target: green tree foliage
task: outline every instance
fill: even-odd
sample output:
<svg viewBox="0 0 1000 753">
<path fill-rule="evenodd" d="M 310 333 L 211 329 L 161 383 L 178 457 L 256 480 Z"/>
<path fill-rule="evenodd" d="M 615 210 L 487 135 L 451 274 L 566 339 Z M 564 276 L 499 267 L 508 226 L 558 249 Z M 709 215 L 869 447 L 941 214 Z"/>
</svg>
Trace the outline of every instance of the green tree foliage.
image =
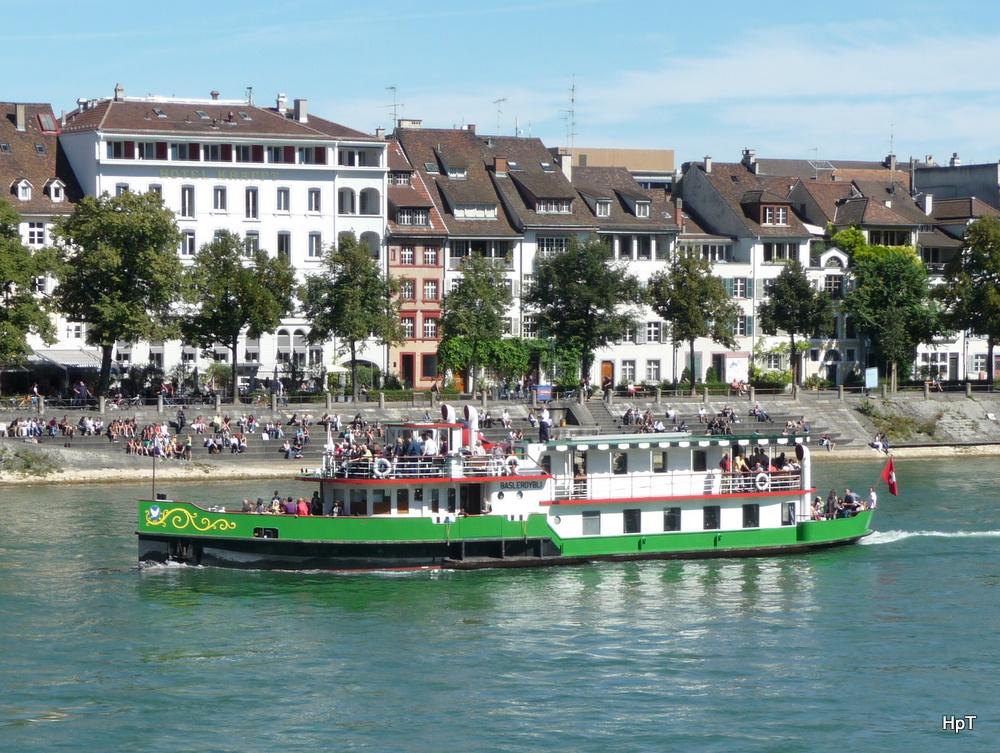
<svg viewBox="0 0 1000 753">
<path fill-rule="evenodd" d="M 221 342 L 231 349 L 231 374 L 237 374 L 238 353 L 237 348 L 239 338 L 245 329 L 247 337 L 255 338 L 276 328 L 293 307 L 294 273 L 284 258 L 270 258 L 265 250 L 259 250 L 247 258 L 244 241 L 233 233 L 221 232 L 210 243 L 203 245 L 195 257 L 194 264 L 187 270 L 185 292 L 191 311 L 182 319 L 181 328 L 186 341 L 206 348 Z M 232 379 L 229 384 L 234 402 L 238 399 L 238 379 Z"/>
<path fill-rule="evenodd" d="M 536 284 L 525 299 L 535 316 L 540 331 L 552 337 L 559 348 L 574 348 L 580 352 L 580 375 L 589 375 L 596 349 L 620 338 L 627 328 L 635 326 L 639 305 L 643 300 L 641 286 L 635 277 L 628 274 L 626 264 L 613 262 L 611 248 L 594 235 L 584 243 L 572 238 L 564 251 L 536 260 Z"/>
<path fill-rule="evenodd" d="M 383 276 L 367 245 L 358 241 L 352 233 L 343 234 L 338 245 L 329 249 L 324 257 L 324 271 L 318 274 L 307 276 L 305 284 L 300 290 L 305 316 L 313 323 L 309 337 L 311 342 L 323 341 L 334 337 L 339 338 L 338 352 L 349 352 L 351 360 L 352 387 L 355 401 L 360 397 L 360 385 L 357 372 L 357 347 L 370 337 L 374 337 L 380 344 L 389 345 L 403 341 L 397 301 L 393 299 L 396 288 L 395 282 Z"/>
<path fill-rule="evenodd" d="M 855 283 L 854 288 L 845 298 L 845 311 L 855 319 L 858 329 L 869 337 L 876 356 L 891 367 L 891 387 L 896 390 L 899 365 L 912 361 L 919 343 L 927 341 L 941 331 L 939 310 L 931 301 L 926 268 L 911 247 L 864 246 L 855 251 L 852 264 L 852 271 Z"/>
<path fill-rule="evenodd" d="M 759 325 L 765 334 L 774 335 L 780 330 L 789 335 L 789 353 L 794 354 L 791 360 L 793 384 L 801 384 L 800 359 L 796 346 L 796 334 L 808 337 L 815 331 L 827 331 L 832 318 L 832 305 L 829 294 L 824 291 L 818 291 L 812 286 L 799 262 L 792 259 L 774 281 L 774 286 L 771 298 L 758 306 Z"/>
<path fill-rule="evenodd" d="M 858 227 L 851 227 L 842 230 L 834 234 L 831 239 L 832 245 L 836 246 L 852 257 L 859 251 L 868 247 L 867 242 L 863 233 Z"/>
<path fill-rule="evenodd" d="M 944 272 L 944 284 L 935 289 L 934 294 L 945 306 L 944 318 L 946 325 L 952 328 L 969 330 L 972 334 L 987 337 L 987 380 L 992 385 L 994 380 L 993 364 L 995 347 L 1000 335 L 1000 219 L 984 217 L 970 224 L 965 233 L 965 248 L 946 264 Z"/>
<path fill-rule="evenodd" d="M 86 323 L 86 341 L 102 349 L 102 362 L 97 394 L 107 394 L 113 348 L 117 341 L 160 340 L 173 331 L 173 308 L 181 293 L 181 267 L 176 253 L 180 238 L 172 213 L 163 206 L 161 198 L 154 193 L 136 194 L 127 192 L 119 196 L 85 197 L 71 215 L 56 223 L 54 232 L 60 255 L 59 282 L 54 295 L 61 313 L 68 319 Z"/>
<path fill-rule="evenodd" d="M 503 383 L 517 382 L 532 371 L 545 369 L 552 373 L 557 365 L 574 373 L 579 363 L 579 351 L 572 348 L 556 348 L 554 364 L 552 342 L 535 338 L 504 337 L 487 339 L 479 343 L 480 363 L 489 370 Z M 460 369 L 468 365 L 471 346 L 469 339 L 458 336 L 442 342 L 438 351 L 439 367 L 443 369 Z"/>
<path fill-rule="evenodd" d="M 0 198 L 0 366 L 19 364 L 29 353 L 27 338 L 29 333 L 37 334 L 50 343 L 54 337 L 54 331 L 48 312 L 48 302 L 34 293 L 34 279 L 51 271 L 53 266 L 52 254 L 44 251 L 32 252 L 22 244 L 18 229 L 20 219 L 16 211 L 4 200 Z"/>
<path fill-rule="evenodd" d="M 466 342 L 462 349 L 467 359 L 459 366 L 467 370 L 470 389 L 474 389 L 476 377 L 475 369 L 483 360 L 482 345 L 488 341 L 499 341 L 502 335 L 503 317 L 511 301 L 511 294 L 504 284 L 504 274 L 494 261 L 478 254 L 474 254 L 465 258 L 461 267 L 462 277 L 455 288 L 444 297 L 441 320 L 442 330 L 442 346 L 448 347 L 449 341 L 460 338 Z"/>
<path fill-rule="evenodd" d="M 695 341 L 699 338 L 710 338 L 715 342 L 731 348 L 735 346 L 734 329 L 741 310 L 729 297 L 721 279 L 713 275 L 710 262 L 696 254 L 681 254 L 674 259 L 668 270 L 656 273 L 650 280 L 648 290 L 650 305 L 656 313 L 670 324 L 674 340 L 689 343 L 689 375 L 692 393 L 694 393 L 697 376 L 695 372 Z"/>
</svg>

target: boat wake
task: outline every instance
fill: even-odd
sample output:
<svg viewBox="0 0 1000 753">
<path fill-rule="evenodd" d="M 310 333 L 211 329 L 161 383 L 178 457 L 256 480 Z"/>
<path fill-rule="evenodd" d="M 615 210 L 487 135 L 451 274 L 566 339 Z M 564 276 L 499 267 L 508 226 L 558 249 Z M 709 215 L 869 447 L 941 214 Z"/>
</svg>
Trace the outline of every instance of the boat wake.
<svg viewBox="0 0 1000 753">
<path fill-rule="evenodd" d="M 886 531 L 876 531 L 858 542 L 863 545 L 891 544 L 906 539 L 916 537 L 952 538 L 993 538 L 1000 537 L 1000 530 L 972 531 L 913 531 L 890 530 Z"/>
</svg>

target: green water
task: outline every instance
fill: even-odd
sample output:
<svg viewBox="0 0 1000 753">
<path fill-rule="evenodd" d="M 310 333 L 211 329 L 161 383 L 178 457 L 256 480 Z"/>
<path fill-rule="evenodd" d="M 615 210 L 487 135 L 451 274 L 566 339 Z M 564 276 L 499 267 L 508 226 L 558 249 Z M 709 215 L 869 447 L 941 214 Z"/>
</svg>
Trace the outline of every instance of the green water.
<svg viewBox="0 0 1000 753">
<path fill-rule="evenodd" d="M 609 564 L 541 570 L 375 575 L 290 574 L 169 567 L 137 570 L 134 497 L 149 494 L 146 486 L 0 488 L 0 752 L 43 751 L 903 751 L 996 750 L 1000 745 L 1000 687 L 997 634 L 1000 623 L 1000 466 L 993 460 L 897 462 L 904 498 L 882 496 L 875 533 L 865 544 L 809 556 L 751 560 Z M 276 482 L 168 485 L 160 490 L 217 504 L 273 491 Z M 881 469 L 878 461 L 817 467 L 818 487 L 868 487 Z M 942 714 L 977 714 L 974 732 L 957 735 L 940 731 Z M 296 496 L 309 488 L 282 480 L 276 487 Z"/>
</svg>

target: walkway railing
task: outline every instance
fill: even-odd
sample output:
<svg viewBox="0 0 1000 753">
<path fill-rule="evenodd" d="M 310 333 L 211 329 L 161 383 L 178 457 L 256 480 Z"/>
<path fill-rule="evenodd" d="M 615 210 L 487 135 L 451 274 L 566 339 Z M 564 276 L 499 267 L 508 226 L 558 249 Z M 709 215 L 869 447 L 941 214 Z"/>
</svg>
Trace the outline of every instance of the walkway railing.
<svg viewBox="0 0 1000 753">
<path fill-rule="evenodd" d="M 403 479 L 456 478 L 483 476 L 504 476 L 535 475 L 545 473 L 534 461 L 524 456 L 517 457 L 515 461 L 509 457 L 495 456 L 468 456 L 451 455 L 447 456 L 404 456 L 396 458 L 350 459 L 327 459 L 324 467 L 315 471 L 325 478 L 362 479 Z"/>
<path fill-rule="evenodd" d="M 585 476 L 560 475 L 555 477 L 555 499 L 560 500 L 619 499 L 651 497 L 676 497 L 725 494 L 734 494 L 801 490 L 801 473 L 797 471 L 766 473 L 724 473 L 719 470 L 701 472 L 673 472 L 619 475 Z"/>
</svg>

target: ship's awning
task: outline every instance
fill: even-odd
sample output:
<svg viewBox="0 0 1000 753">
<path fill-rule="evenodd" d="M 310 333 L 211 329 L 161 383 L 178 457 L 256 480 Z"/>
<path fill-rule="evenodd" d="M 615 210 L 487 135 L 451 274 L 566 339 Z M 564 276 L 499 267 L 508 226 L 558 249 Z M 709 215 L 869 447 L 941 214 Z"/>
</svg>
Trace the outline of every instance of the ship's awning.
<svg viewBox="0 0 1000 753">
<path fill-rule="evenodd" d="M 54 365 L 64 368 L 84 368 L 101 369 L 101 358 L 96 352 L 82 349 L 37 349 L 27 358 L 28 362 L 34 365 L 43 365 L 47 364 Z"/>
</svg>

